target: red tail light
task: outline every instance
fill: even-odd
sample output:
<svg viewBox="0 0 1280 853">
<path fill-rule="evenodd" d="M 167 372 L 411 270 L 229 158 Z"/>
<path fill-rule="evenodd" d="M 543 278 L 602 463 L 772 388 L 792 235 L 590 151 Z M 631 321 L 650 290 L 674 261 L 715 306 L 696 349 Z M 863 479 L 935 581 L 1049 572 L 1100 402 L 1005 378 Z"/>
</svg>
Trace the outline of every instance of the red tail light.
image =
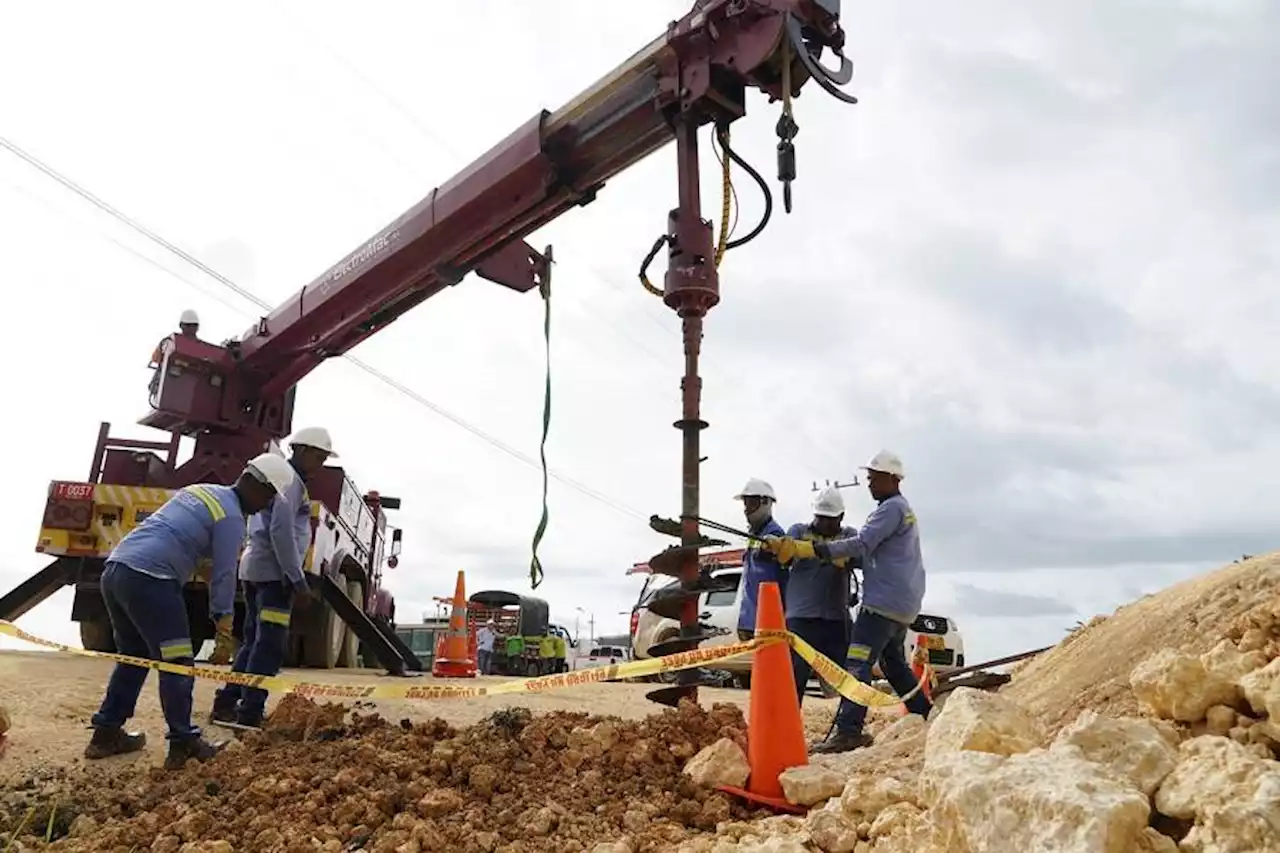
<svg viewBox="0 0 1280 853">
<path fill-rule="evenodd" d="M 638 629 L 638 624 L 640 616 L 638 609 L 633 609 L 630 619 L 630 635 L 633 639 Z"/>
<path fill-rule="evenodd" d="M 46 528 L 79 531 L 88 530 L 92 524 L 94 484 L 80 483 L 56 482 L 51 484 L 45 508 L 42 526 Z"/>
</svg>

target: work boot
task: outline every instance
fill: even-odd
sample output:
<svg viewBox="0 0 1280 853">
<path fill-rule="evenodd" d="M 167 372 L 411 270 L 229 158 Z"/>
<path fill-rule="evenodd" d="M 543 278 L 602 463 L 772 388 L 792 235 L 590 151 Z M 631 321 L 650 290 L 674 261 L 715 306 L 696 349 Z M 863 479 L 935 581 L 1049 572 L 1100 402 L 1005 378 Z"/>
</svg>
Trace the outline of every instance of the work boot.
<svg viewBox="0 0 1280 853">
<path fill-rule="evenodd" d="M 164 765 L 166 770 L 179 770 L 183 768 L 189 759 L 194 759 L 201 762 L 210 760 L 221 751 L 226 743 L 210 743 L 201 737 L 170 741 Z"/>
<path fill-rule="evenodd" d="M 812 754 L 833 754 L 847 752 L 869 746 L 874 742 L 872 736 L 861 731 L 855 732 L 841 731 L 837 730 L 829 734 L 825 740 L 815 744 L 809 749 Z"/>
<path fill-rule="evenodd" d="M 95 728 L 90 742 L 86 747 L 83 754 L 86 759 L 94 760 L 141 751 L 146 745 L 145 733 L 127 733 L 121 728 Z"/>
</svg>

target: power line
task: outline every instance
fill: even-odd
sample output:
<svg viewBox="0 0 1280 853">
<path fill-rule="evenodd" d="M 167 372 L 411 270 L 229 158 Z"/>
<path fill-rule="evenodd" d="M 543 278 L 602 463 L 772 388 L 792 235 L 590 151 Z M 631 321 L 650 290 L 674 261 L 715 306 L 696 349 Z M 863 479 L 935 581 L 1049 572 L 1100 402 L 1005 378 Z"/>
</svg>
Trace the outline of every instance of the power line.
<svg viewBox="0 0 1280 853">
<path fill-rule="evenodd" d="M 257 295 L 239 285 L 106 202 L 4 137 L 0 137 L 0 145 L 33 167 L 120 222 L 203 272 L 225 287 L 264 310 L 270 310 L 271 306 Z M 373 366 L 349 354 L 342 357 L 374 378 L 517 460 L 540 471 L 542 466 L 536 460 L 456 415 Z M 642 521 L 647 521 L 646 515 L 578 481 L 549 469 L 548 476 L 614 510 Z M 198 290 L 202 290 L 188 279 L 108 237 L 115 244 Z"/>
</svg>

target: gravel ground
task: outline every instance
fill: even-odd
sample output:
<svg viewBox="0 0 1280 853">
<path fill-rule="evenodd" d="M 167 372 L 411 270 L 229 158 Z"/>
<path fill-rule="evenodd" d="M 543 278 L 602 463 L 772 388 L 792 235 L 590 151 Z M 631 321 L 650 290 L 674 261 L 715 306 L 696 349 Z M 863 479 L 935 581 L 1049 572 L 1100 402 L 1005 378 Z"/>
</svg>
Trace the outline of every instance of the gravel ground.
<svg viewBox="0 0 1280 853">
<path fill-rule="evenodd" d="M 14 720 L 8 747 L 0 759 L 0 790 L 33 772 L 72 768 L 84 763 L 80 756 L 89 735 L 88 720 L 98 707 L 112 665 L 106 662 L 55 653 L 0 651 L 0 704 L 6 707 Z M 377 712 L 391 720 L 409 719 L 419 723 L 439 718 L 457 727 L 469 726 L 506 707 L 520 706 L 538 714 L 555 711 L 582 712 L 631 720 L 646 718 L 662 709 L 644 697 L 656 684 L 608 683 L 581 686 L 544 694 L 528 694 L 462 699 L 413 701 L 381 700 L 376 703 Z M 150 674 L 131 727 L 147 732 L 150 742 L 148 749 L 138 757 L 111 759 L 105 763 L 122 766 L 139 761 L 157 764 L 163 760 L 165 727 L 159 705 L 155 674 Z M 387 680 L 377 671 L 333 671 L 299 670 L 292 673 L 308 679 L 347 684 L 359 684 Z M 834 711 L 835 701 L 810 697 L 804 703 L 806 726 L 813 738 L 824 733 Z M 700 693 L 701 704 L 709 709 L 713 703 L 732 703 L 746 711 L 749 692 L 744 690 L 703 688 Z M 201 680 L 196 685 L 196 718 L 201 719 L 210 708 L 216 684 Z M 507 680 L 495 677 L 477 679 L 478 683 Z M 418 677 L 410 683 L 422 683 L 431 679 Z M 220 735 L 224 730 L 211 728 L 210 733 Z"/>
</svg>

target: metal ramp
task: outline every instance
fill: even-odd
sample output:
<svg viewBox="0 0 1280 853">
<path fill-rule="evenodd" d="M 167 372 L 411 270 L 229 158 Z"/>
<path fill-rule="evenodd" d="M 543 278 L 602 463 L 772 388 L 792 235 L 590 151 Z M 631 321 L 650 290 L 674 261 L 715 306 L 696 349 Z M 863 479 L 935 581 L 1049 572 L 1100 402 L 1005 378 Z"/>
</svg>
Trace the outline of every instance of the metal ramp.
<svg viewBox="0 0 1280 853">
<path fill-rule="evenodd" d="M 311 578 L 312 585 L 318 585 L 323 598 L 355 633 L 366 647 L 372 651 L 389 674 L 402 677 L 409 677 L 424 672 L 424 666 L 417 657 L 389 628 L 373 620 L 347 596 L 345 589 L 339 586 L 326 574 L 316 578 Z"/>
</svg>

